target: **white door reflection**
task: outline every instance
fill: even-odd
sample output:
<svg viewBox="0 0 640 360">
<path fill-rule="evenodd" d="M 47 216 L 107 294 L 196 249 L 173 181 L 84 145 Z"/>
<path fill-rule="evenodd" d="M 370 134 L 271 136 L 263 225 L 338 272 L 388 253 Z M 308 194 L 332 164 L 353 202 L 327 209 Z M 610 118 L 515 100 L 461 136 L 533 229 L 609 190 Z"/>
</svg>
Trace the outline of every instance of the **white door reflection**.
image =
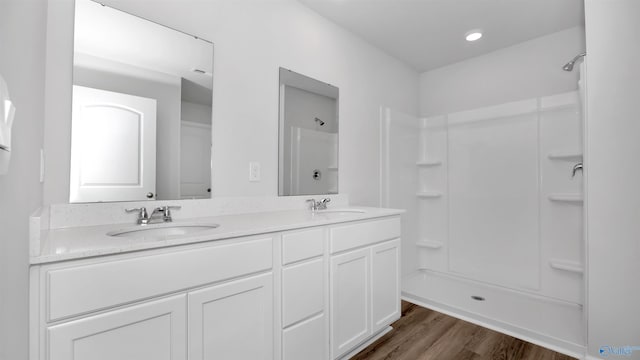
<svg viewBox="0 0 640 360">
<path fill-rule="evenodd" d="M 132 95 L 79 86 L 73 86 L 72 138 L 70 189 L 70 201 L 78 202 L 141 200 L 152 199 L 155 193 L 156 175 L 156 100 Z"/>
</svg>

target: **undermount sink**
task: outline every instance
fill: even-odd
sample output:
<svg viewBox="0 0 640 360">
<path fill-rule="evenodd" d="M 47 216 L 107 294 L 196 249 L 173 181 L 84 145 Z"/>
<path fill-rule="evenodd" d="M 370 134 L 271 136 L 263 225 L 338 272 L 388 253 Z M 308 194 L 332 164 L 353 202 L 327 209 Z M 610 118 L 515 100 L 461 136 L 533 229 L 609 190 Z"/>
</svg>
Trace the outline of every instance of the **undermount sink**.
<svg viewBox="0 0 640 360">
<path fill-rule="evenodd" d="M 162 238 L 170 236 L 190 235 L 214 229 L 219 227 L 219 224 L 200 224 L 166 225 L 162 225 L 154 226 L 153 225 L 114 231 L 107 233 L 108 236 L 120 237 L 147 238 Z"/>
<path fill-rule="evenodd" d="M 340 215 L 357 214 L 361 214 L 366 212 L 364 210 L 347 208 L 345 209 L 333 209 L 319 210 L 315 212 L 318 214 L 336 214 Z"/>
</svg>

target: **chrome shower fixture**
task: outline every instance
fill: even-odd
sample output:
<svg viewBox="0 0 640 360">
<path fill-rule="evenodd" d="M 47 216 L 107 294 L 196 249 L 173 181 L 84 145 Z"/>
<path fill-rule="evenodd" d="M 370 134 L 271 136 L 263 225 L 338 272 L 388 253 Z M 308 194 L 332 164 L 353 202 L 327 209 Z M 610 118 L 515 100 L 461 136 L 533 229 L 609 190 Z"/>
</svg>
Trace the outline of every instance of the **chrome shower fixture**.
<svg viewBox="0 0 640 360">
<path fill-rule="evenodd" d="M 320 125 L 321 126 L 322 126 L 326 123 L 320 119 L 316 117 L 314 121 Z"/>
<path fill-rule="evenodd" d="M 563 70 L 569 72 L 573 70 L 574 65 L 577 60 L 586 56 L 586 53 L 582 53 L 576 56 L 570 61 L 563 66 Z"/>
</svg>

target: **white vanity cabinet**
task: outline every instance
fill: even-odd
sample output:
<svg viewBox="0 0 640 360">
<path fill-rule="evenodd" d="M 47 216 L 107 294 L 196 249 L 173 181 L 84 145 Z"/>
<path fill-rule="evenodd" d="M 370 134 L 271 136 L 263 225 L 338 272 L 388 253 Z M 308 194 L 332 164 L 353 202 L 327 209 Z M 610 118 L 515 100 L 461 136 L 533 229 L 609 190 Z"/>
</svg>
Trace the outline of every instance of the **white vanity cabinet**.
<svg viewBox="0 0 640 360">
<path fill-rule="evenodd" d="M 32 287 L 31 332 L 32 360 L 85 360 L 108 359 L 129 360 L 232 359 L 273 360 L 273 279 L 272 268 L 274 235 L 263 235 L 145 251 L 36 266 L 31 268 Z"/>
<path fill-rule="evenodd" d="M 347 221 L 325 222 L 301 228 L 290 227 L 279 232 L 213 240 L 187 244 L 36 264 L 30 267 L 31 291 L 30 360 L 218 360 L 328 360 L 348 357 L 357 349 L 384 333 L 392 322 L 400 317 L 399 258 L 400 254 L 400 217 L 396 213 L 387 216 Z"/>
<path fill-rule="evenodd" d="M 343 357 L 365 342 L 383 331 L 394 321 L 400 318 L 400 218 L 389 218 L 379 220 L 334 226 L 330 228 L 331 268 L 330 284 L 331 298 L 331 341 L 332 359 Z"/>
</svg>

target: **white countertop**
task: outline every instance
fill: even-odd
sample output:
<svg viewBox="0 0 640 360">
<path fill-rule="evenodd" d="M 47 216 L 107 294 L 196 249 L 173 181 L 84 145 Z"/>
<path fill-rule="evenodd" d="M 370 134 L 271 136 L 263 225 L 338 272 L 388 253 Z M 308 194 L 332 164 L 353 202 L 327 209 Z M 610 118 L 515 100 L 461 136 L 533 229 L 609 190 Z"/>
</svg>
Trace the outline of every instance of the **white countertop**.
<svg viewBox="0 0 640 360">
<path fill-rule="evenodd" d="M 175 225 L 186 224 L 220 224 L 218 228 L 187 235 L 169 236 L 161 238 L 127 237 L 118 237 L 108 236 L 107 233 L 112 231 L 141 229 L 140 225 L 130 224 L 116 224 L 45 230 L 40 231 L 40 250 L 38 254 L 31 256 L 30 261 L 32 265 L 144 250 L 202 242 L 206 242 L 251 235 L 274 232 L 382 217 L 402 214 L 405 210 L 362 207 L 341 208 L 342 209 L 362 209 L 365 213 L 324 213 L 320 211 L 313 213 L 307 210 L 293 210 L 239 214 L 176 220 L 171 224 Z M 340 209 L 329 209 L 335 211 Z"/>
</svg>

